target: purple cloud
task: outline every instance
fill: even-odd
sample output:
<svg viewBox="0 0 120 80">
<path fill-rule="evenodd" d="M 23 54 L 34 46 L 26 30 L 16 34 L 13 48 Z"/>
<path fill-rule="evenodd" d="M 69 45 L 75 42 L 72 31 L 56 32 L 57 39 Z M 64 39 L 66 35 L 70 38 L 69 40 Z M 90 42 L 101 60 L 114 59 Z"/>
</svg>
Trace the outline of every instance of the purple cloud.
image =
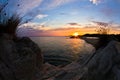
<svg viewBox="0 0 120 80">
<path fill-rule="evenodd" d="M 106 27 L 111 24 L 109 23 L 104 22 L 92 21 L 94 23 L 98 25 L 99 26 L 104 26 Z"/>
</svg>

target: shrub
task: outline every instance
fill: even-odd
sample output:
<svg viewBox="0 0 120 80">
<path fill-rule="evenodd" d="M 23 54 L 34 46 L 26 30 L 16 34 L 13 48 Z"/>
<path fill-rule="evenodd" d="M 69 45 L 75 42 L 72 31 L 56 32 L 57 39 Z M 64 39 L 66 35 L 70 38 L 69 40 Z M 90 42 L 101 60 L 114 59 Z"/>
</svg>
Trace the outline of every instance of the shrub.
<svg viewBox="0 0 120 80">
<path fill-rule="evenodd" d="M 16 30 L 19 25 L 20 25 L 22 18 L 19 17 L 19 15 L 7 12 L 9 13 L 6 13 L 4 9 L 5 9 L 5 8 L 8 4 L 8 0 L 4 3 L 5 4 L 0 5 L 0 34 L 5 33 L 6 33 L 15 37 L 16 35 Z"/>
<path fill-rule="evenodd" d="M 98 35 L 99 39 L 98 44 L 96 47 L 96 49 L 99 49 L 100 47 L 104 47 L 109 43 L 110 39 L 109 40 L 110 36 L 108 34 L 110 30 L 109 26 L 111 25 L 108 23 L 101 22 L 97 22 L 98 27 L 97 28 L 96 30 L 99 36 Z"/>
<path fill-rule="evenodd" d="M 9 34 L 13 36 L 16 36 L 16 30 L 19 25 L 21 23 L 21 19 L 17 14 L 13 14 L 12 16 L 5 15 L 7 14 L 3 12 L 0 12 L 0 33 L 5 33 Z"/>
</svg>

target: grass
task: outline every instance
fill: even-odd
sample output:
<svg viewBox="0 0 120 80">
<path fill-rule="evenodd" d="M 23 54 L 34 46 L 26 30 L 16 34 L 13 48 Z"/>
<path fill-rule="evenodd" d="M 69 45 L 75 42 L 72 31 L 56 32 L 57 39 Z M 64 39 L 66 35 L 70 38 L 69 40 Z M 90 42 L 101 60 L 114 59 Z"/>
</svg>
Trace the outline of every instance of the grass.
<svg viewBox="0 0 120 80">
<path fill-rule="evenodd" d="M 4 12 L 0 12 L 0 34 L 5 33 L 6 33 L 12 36 L 16 37 L 16 32 L 17 28 L 21 22 L 22 19 L 16 14 L 11 15 L 13 16 L 9 16 Z"/>
</svg>

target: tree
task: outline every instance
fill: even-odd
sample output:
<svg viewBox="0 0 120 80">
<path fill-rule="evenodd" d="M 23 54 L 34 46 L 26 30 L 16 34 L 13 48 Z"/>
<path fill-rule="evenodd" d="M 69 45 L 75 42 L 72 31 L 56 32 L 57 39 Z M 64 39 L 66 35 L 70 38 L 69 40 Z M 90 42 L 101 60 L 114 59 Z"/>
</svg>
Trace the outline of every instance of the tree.
<svg viewBox="0 0 120 80">
<path fill-rule="evenodd" d="M 97 26 L 96 31 L 98 34 L 108 34 L 110 30 L 110 27 L 108 27 L 112 24 L 103 22 L 98 22 L 92 21 L 97 24 L 98 28 Z"/>
<path fill-rule="evenodd" d="M 111 23 L 99 22 L 93 21 L 93 23 L 97 24 L 98 28 L 97 26 L 96 30 L 99 35 L 98 34 L 99 39 L 98 43 L 96 47 L 96 49 L 99 49 L 100 47 L 104 47 L 108 44 L 110 40 L 110 36 L 108 35 L 110 30 L 110 27 L 108 27 L 112 24 Z"/>
</svg>

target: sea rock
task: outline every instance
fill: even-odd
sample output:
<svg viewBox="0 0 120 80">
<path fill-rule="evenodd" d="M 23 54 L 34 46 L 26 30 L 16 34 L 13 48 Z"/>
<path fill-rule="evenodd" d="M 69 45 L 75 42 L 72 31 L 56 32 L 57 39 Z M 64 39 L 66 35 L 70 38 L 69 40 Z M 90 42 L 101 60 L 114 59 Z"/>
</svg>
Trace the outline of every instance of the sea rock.
<svg viewBox="0 0 120 80">
<path fill-rule="evenodd" d="M 53 80 L 57 73 L 59 73 L 61 70 L 62 69 L 58 67 L 50 64 L 48 63 L 46 63 L 42 66 L 44 66 L 43 73 L 44 74 L 42 80 Z"/>
<path fill-rule="evenodd" d="M 119 78 L 120 72 L 120 66 L 119 68 L 120 64 L 120 58 L 117 57 L 120 57 L 120 42 L 115 41 L 111 41 L 105 48 L 100 51 L 99 51 L 96 53 L 94 55 L 88 63 L 87 66 L 88 68 L 86 69 L 88 69 L 84 75 L 84 76 L 83 80 L 120 80 L 120 76 Z"/>
<path fill-rule="evenodd" d="M 7 34 L 0 36 L 0 80 L 37 80 L 36 74 L 37 75 L 40 75 L 36 72 L 40 71 L 38 72 L 40 72 L 43 64 L 43 58 L 41 52 L 41 50 L 39 48 L 33 41 L 26 37 L 24 38 L 19 38 L 15 41 L 10 37 L 11 36 Z M 39 76 L 39 80 L 40 78 L 40 76 Z"/>
<path fill-rule="evenodd" d="M 68 74 L 73 71 L 71 71 L 77 68 L 80 66 L 78 63 L 74 62 L 64 67 L 58 67 L 58 66 L 54 66 L 50 64 L 45 64 L 44 68 L 45 67 L 45 69 L 46 71 L 43 72 L 47 72 L 45 73 L 44 78 L 43 80 L 70 80 L 71 77 L 72 77 L 72 75 L 74 75 L 74 74 Z M 67 77 L 64 76 L 68 75 Z M 46 66 L 46 67 L 45 66 Z M 70 76 L 71 75 L 71 76 Z"/>
</svg>

